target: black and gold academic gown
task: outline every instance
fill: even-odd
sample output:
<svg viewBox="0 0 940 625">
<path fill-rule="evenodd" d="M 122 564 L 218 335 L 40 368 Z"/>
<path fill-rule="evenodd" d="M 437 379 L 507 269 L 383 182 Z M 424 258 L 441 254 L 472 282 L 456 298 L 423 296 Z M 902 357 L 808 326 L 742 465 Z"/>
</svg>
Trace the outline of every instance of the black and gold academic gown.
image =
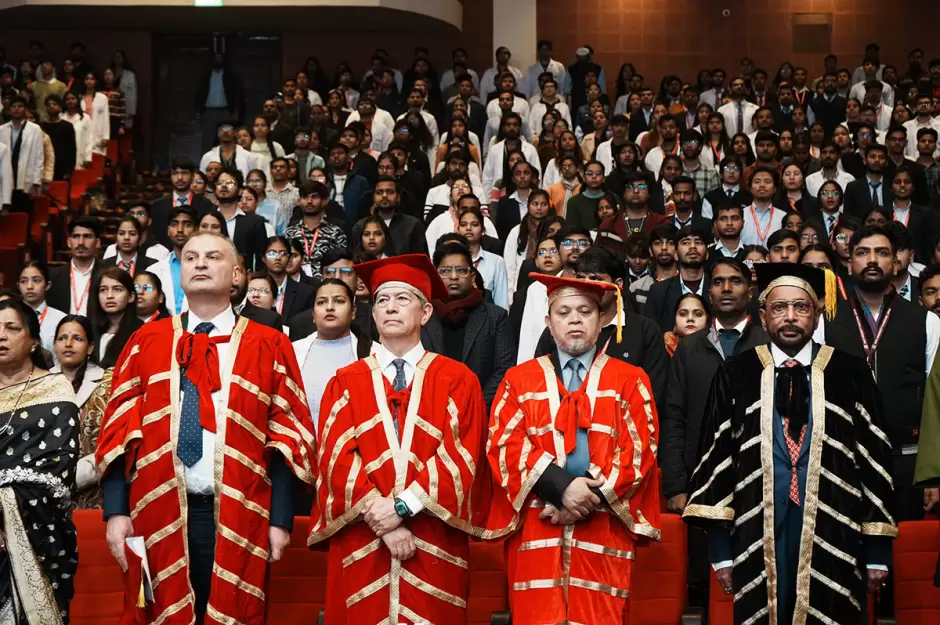
<svg viewBox="0 0 940 625">
<path fill-rule="evenodd" d="M 683 516 L 687 523 L 718 535 L 730 533 L 736 624 L 801 625 L 808 623 L 858 623 L 866 596 L 868 564 L 887 564 L 890 552 L 888 540 L 898 535 L 889 507 L 893 501 L 890 445 L 882 424 L 882 406 L 874 380 L 864 361 L 825 346 L 816 348 L 810 373 L 810 414 L 798 473 L 801 493 L 800 508 L 780 510 L 789 504 L 789 471 L 780 471 L 781 454 L 774 452 L 783 431 L 774 403 L 775 368 L 769 344 L 741 354 L 723 364 L 714 378 L 704 417 L 698 464 L 690 480 L 690 497 Z"/>
</svg>

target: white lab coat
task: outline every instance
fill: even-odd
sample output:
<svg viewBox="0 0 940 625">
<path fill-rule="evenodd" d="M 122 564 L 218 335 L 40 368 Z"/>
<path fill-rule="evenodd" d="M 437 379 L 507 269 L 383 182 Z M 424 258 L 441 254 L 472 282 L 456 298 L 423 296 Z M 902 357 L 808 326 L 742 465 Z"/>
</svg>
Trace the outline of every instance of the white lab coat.
<svg viewBox="0 0 940 625">
<path fill-rule="evenodd" d="M 92 147 L 93 152 L 100 154 L 107 154 L 107 147 L 106 143 L 110 138 L 110 115 L 108 101 L 108 97 L 99 92 L 95 94 L 92 105 L 92 110 L 88 111 L 86 107 L 84 96 L 79 96 L 82 109 L 85 115 L 90 118 L 90 123 Z"/>
<path fill-rule="evenodd" d="M 93 141 L 90 118 L 85 115 L 73 115 L 63 114 L 62 118 L 72 124 L 75 129 L 76 135 L 76 168 L 81 169 L 84 163 L 89 163 L 92 161 L 93 145 Z"/>
<path fill-rule="evenodd" d="M 17 178 L 14 182 L 14 188 L 25 191 L 29 185 L 41 185 L 44 156 L 43 145 L 43 131 L 36 123 L 26 121 L 22 129 L 22 139 L 18 165 Z M 12 121 L 0 126 L 0 143 L 5 144 L 10 151 L 10 165 L 9 176 L 12 181 L 12 152 L 13 148 Z"/>
<path fill-rule="evenodd" d="M 480 200 L 484 203 L 489 203 L 492 196 L 493 187 L 496 181 L 502 178 L 502 172 L 505 144 L 504 140 L 496 143 L 491 147 L 487 156 L 483 172 L 483 191 L 487 198 Z M 538 153 L 534 147 L 523 139 L 521 142 L 521 150 L 527 162 L 534 167 L 538 169 L 540 161 Z"/>
<path fill-rule="evenodd" d="M 5 144 L 0 142 L 0 207 L 10 204 L 15 184 L 13 177 L 11 155 L 11 149 Z"/>
<path fill-rule="evenodd" d="M 251 170 L 256 168 L 263 169 L 258 163 L 257 155 L 246 150 L 240 146 L 235 145 L 235 159 L 236 167 L 246 179 Z M 220 146 L 215 146 L 204 154 L 200 162 L 200 171 L 205 172 L 209 163 L 214 162 L 221 162 L 220 150 Z"/>
</svg>

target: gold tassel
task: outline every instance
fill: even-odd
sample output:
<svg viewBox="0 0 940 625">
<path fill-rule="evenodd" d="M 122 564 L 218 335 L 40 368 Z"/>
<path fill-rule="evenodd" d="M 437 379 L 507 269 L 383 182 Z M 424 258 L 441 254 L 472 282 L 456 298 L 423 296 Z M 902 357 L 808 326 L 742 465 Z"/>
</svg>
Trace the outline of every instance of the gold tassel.
<svg viewBox="0 0 940 625">
<path fill-rule="evenodd" d="M 139 589 L 139 593 L 137 603 L 137 608 L 144 609 L 146 606 L 145 583 L 145 573 L 142 568 L 141 573 L 141 580 Z"/>
<path fill-rule="evenodd" d="M 837 280 L 836 276 L 832 270 L 825 269 L 825 310 L 827 319 L 831 320 L 836 316 L 837 298 Z"/>
<path fill-rule="evenodd" d="M 619 345 L 622 341 L 622 329 L 623 307 L 622 293 L 621 289 L 618 285 L 616 288 L 617 308 L 617 316 L 616 341 Z"/>
</svg>

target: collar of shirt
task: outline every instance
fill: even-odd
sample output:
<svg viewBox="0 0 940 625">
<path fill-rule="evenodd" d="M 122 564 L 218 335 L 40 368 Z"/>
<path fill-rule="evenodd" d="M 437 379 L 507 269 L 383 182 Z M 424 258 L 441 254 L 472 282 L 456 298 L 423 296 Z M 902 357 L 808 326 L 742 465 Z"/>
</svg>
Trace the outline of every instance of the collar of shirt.
<svg viewBox="0 0 940 625">
<path fill-rule="evenodd" d="M 722 326 L 719 322 L 717 318 L 714 321 L 714 326 L 719 332 L 723 330 L 735 330 L 742 334 L 747 325 L 749 321 L 749 317 L 745 316 L 739 323 L 732 328 L 726 328 Z"/>
<path fill-rule="evenodd" d="M 716 252 L 720 252 L 724 250 L 723 254 L 726 256 L 732 256 L 736 255 L 739 251 L 743 250 L 744 246 L 739 237 L 739 243 L 734 250 L 728 249 L 720 240 L 716 241 L 714 248 Z"/>
<path fill-rule="evenodd" d="M 812 353 L 813 349 L 813 345 L 812 341 L 808 341 L 793 359 L 797 360 L 801 366 L 807 367 L 812 364 L 813 357 Z M 774 362 L 774 366 L 779 368 L 783 366 L 784 362 L 792 358 L 785 353 L 775 344 L 771 343 L 771 352 Z"/>
<path fill-rule="evenodd" d="M 236 317 L 234 312 L 231 307 L 227 307 L 217 316 L 207 321 L 213 324 L 214 327 L 209 336 L 223 336 L 230 335 L 235 327 Z M 190 310 L 187 316 L 187 332 L 193 332 L 197 325 L 205 321 L 200 319 Z"/>
<path fill-rule="evenodd" d="M 228 223 L 232 222 L 239 216 L 244 216 L 247 214 L 239 207 L 237 207 L 232 219 L 227 219 L 226 222 Z"/>
<path fill-rule="evenodd" d="M 80 270 L 75 264 L 73 260 L 71 263 L 71 268 L 74 273 L 84 276 L 90 275 L 94 269 L 95 261 L 93 260 L 88 269 L 84 271 Z"/>
<path fill-rule="evenodd" d="M 589 370 L 592 364 L 597 350 L 596 347 L 579 356 L 574 356 L 565 352 L 560 349 L 558 351 L 558 358 L 563 377 L 564 377 L 566 372 L 570 374 L 570 371 L 566 369 L 567 363 L 573 360 L 578 360 L 583 365 L 583 377 L 586 377 Z M 567 380 L 563 380 L 566 386 L 567 386 Z"/>
<path fill-rule="evenodd" d="M 699 279 L 697 288 L 694 292 L 686 286 L 686 282 L 679 277 L 681 289 L 683 295 L 688 294 L 693 292 L 698 295 L 702 296 L 704 292 L 704 276 Z"/>
<path fill-rule="evenodd" d="M 47 308 L 47 305 L 45 301 L 42 301 L 39 306 L 34 309 L 35 313 L 39 316 L 41 317 L 43 313 Z"/>
<path fill-rule="evenodd" d="M 736 185 L 732 187 L 728 187 L 727 185 L 723 184 L 722 183 L 722 188 L 724 192 L 730 191 L 735 194 L 740 192 L 740 185 Z"/>
<path fill-rule="evenodd" d="M 385 377 L 391 381 L 395 380 L 396 370 L 392 362 L 398 358 L 381 344 L 377 344 L 375 351 L 375 356 Z M 426 352 L 420 340 L 414 347 L 400 358 L 406 362 L 405 372 L 406 378 L 410 382 L 417 365 L 423 357 Z"/>
</svg>

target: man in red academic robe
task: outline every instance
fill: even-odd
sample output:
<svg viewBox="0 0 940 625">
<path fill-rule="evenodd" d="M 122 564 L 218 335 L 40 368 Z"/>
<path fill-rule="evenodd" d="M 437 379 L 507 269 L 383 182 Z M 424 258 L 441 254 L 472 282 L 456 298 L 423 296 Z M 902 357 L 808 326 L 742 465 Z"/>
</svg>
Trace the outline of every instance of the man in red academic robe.
<svg viewBox="0 0 940 625">
<path fill-rule="evenodd" d="M 189 239 L 181 255 L 181 282 L 191 307 L 186 314 L 147 324 L 130 339 L 115 367 L 111 397 L 101 427 L 95 461 L 103 477 L 104 505 L 109 548 L 126 572 L 125 538 L 135 536 L 144 537 L 155 601 L 138 610 L 134 579 L 125 585 L 134 596 L 125 602 L 124 622 L 176 625 L 237 623 L 259 625 L 265 622 L 266 563 L 278 560 L 289 542 L 293 518 L 293 476 L 311 484 L 316 480 L 315 440 L 297 363 L 289 340 L 282 333 L 233 314 L 230 301 L 231 282 L 237 271 L 236 250 L 228 239 L 203 232 Z"/>
<path fill-rule="evenodd" d="M 549 311 L 546 322 L 558 347 L 554 353 L 524 363 L 508 371 L 491 415 L 488 460 L 499 485 L 512 503 L 509 520 L 495 507 L 489 521 L 489 527 L 520 526 L 506 542 L 506 559 L 513 624 L 518 625 L 567 622 L 609 624 L 627 623 L 627 606 L 636 545 L 639 539 L 659 540 L 659 493 L 656 463 L 658 427 L 649 379 L 641 369 L 610 357 L 595 347 L 600 328 L 599 307 L 605 292 L 619 288 L 614 284 L 532 274 L 548 289 Z"/>
<path fill-rule="evenodd" d="M 486 419 L 482 391 L 477 378 L 465 365 L 425 350 L 420 341 L 421 328 L 434 312 L 430 300 L 447 297 L 444 285 L 427 255 L 403 255 L 366 263 L 354 268 L 374 295 L 373 313 L 381 342 L 372 356 L 339 370 L 324 392 L 319 419 L 319 475 L 309 546 L 330 539 L 326 618 L 326 625 L 425 623 L 459 625 L 466 622 L 466 605 L 469 589 L 468 536 L 487 537 L 482 522 L 492 497 L 492 483 L 485 460 Z"/>
</svg>

